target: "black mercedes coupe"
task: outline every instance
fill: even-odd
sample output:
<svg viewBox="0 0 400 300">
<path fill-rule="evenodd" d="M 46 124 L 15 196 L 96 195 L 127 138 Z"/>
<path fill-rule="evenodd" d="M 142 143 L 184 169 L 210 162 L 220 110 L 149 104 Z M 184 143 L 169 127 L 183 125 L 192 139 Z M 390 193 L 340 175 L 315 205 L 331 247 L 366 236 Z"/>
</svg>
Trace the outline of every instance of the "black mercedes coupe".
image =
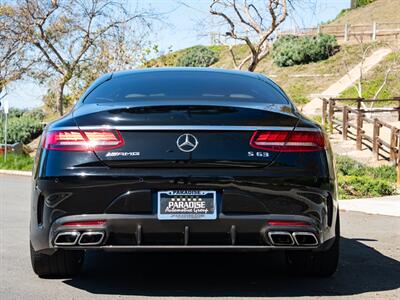
<svg viewBox="0 0 400 300">
<path fill-rule="evenodd" d="M 281 88 L 262 74 L 204 68 L 155 68 L 151 69 L 119 72 L 102 76 L 93 83 L 82 96 L 69 114 L 50 124 L 44 130 L 35 161 L 31 208 L 30 245 L 33 270 L 41 277 L 57 277 L 72 276 L 80 272 L 86 250 L 122 251 L 284 251 L 289 270 L 312 276 L 330 276 L 336 271 L 339 255 L 339 216 L 334 165 L 329 142 L 320 126 L 301 115 Z"/>
</svg>

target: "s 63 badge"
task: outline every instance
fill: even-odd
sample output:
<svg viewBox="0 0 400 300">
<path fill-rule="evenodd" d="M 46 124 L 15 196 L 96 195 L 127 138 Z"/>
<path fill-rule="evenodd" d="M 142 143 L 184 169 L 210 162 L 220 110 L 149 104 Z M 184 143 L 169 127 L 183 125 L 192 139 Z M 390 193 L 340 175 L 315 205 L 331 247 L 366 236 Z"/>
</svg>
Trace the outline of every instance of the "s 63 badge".
<svg viewBox="0 0 400 300">
<path fill-rule="evenodd" d="M 267 158 L 269 157 L 269 153 L 268 152 L 252 151 L 248 151 L 248 157 L 260 157 Z"/>
</svg>

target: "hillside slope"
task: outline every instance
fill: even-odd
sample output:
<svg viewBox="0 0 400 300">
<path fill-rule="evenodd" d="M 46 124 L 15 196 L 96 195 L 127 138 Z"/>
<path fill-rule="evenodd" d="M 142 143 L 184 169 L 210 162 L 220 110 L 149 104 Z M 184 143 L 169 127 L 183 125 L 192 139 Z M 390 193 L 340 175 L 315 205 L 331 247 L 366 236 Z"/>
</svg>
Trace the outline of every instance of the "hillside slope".
<svg viewBox="0 0 400 300">
<path fill-rule="evenodd" d="M 264 60 L 261 61 L 255 71 L 264 74 L 278 83 L 288 94 L 296 104 L 300 106 L 306 103 L 311 99 L 310 94 L 319 93 L 326 89 L 332 82 L 337 80 L 345 74 L 346 70 L 341 62 L 348 56 L 349 64 L 350 69 L 355 64 L 358 53 L 358 47 L 350 46 L 346 46 L 346 51 L 341 51 L 324 61 L 303 65 L 299 65 L 288 67 L 279 67 L 274 64 L 271 55 L 267 56 Z M 220 61 L 215 64 L 214 67 L 229 68 L 233 68 L 233 64 L 229 53 L 222 53 Z M 246 54 L 243 50 L 243 56 Z"/>
<path fill-rule="evenodd" d="M 282 86 L 287 93 L 299 107 L 313 99 L 312 94 L 319 94 L 342 77 L 351 69 L 359 63 L 361 59 L 362 46 L 356 43 L 341 45 L 340 51 L 326 60 L 318 62 L 288 67 L 279 67 L 273 63 L 272 55 L 269 55 L 259 63 L 256 71 L 265 74 Z M 366 6 L 346 11 L 328 24 L 343 24 L 347 22 L 351 24 L 370 24 L 374 21 L 379 22 L 399 22 L 400 29 L 400 0 L 378 0 Z M 399 43 L 395 41 L 389 42 L 364 43 L 364 48 L 371 46 L 371 52 L 381 48 L 393 47 L 394 53 L 379 65 L 367 73 L 364 90 L 366 97 L 372 97 L 384 79 L 386 70 L 393 61 L 400 61 Z M 395 65 L 388 78 L 388 83 L 379 97 L 390 97 L 399 96 L 400 88 L 398 81 L 400 69 Z M 219 61 L 210 67 L 232 69 L 234 68 L 230 53 L 227 46 L 208 46 L 219 54 Z M 179 56 L 184 55 L 189 48 L 162 56 L 149 62 L 145 67 L 174 66 Z M 233 48 L 238 60 L 248 55 L 248 48 L 243 45 L 238 45 Z M 354 87 L 350 87 L 341 94 L 341 96 L 356 96 Z"/>
<path fill-rule="evenodd" d="M 363 90 L 364 97 L 369 98 L 373 98 L 375 94 L 385 80 L 385 76 L 387 75 L 387 84 L 384 86 L 379 95 L 378 98 L 385 98 L 400 97 L 400 86 L 399 82 L 400 74 L 400 51 L 395 51 L 387 56 L 383 61 L 370 72 L 366 74 L 365 79 L 362 86 Z M 340 97 L 357 97 L 357 92 L 354 87 L 350 87 L 341 93 Z M 387 74 L 389 69 L 391 70 L 389 74 Z M 388 103 L 382 103 L 383 105 Z"/>
<path fill-rule="evenodd" d="M 341 25 L 346 23 L 351 24 L 370 24 L 374 21 L 378 22 L 400 22 L 400 0 L 376 0 L 368 5 L 354 9 L 347 10 L 345 11 L 333 21 L 328 24 L 333 25 Z"/>
<path fill-rule="evenodd" d="M 318 94 L 322 92 L 326 89 L 333 83 L 342 77 L 352 68 L 360 62 L 361 49 L 359 45 L 342 45 L 340 51 L 326 60 L 318 62 L 288 67 L 279 67 L 274 64 L 272 59 L 272 55 L 269 55 L 263 60 L 259 64 L 256 71 L 264 74 L 274 80 L 283 88 L 296 104 L 300 107 L 312 99 L 312 94 Z M 233 69 L 233 63 L 227 46 L 211 46 L 210 48 L 219 53 L 219 61 L 210 67 L 218 68 Z M 174 66 L 178 57 L 184 53 L 186 49 L 168 54 L 153 60 L 146 65 L 146 67 L 151 67 Z M 381 96 L 387 97 L 398 96 L 399 89 L 395 77 L 399 74 L 394 71 L 389 78 L 389 82 Z M 375 79 L 370 83 L 374 83 L 375 87 L 385 72 L 385 67 L 389 63 L 388 62 L 381 68 L 374 68 L 368 74 L 368 78 Z M 234 46 L 234 51 L 238 58 L 244 57 L 248 54 L 246 46 L 242 45 Z M 372 50 L 381 48 L 387 45 L 383 43 L 371 44 Z M 345 91 L 345 95 L 353 95 L 353 89 L 351 88 Z M 376 89 L 373 87 L 365 87 L 369 90 L 368 95 Z"/>
</svg>

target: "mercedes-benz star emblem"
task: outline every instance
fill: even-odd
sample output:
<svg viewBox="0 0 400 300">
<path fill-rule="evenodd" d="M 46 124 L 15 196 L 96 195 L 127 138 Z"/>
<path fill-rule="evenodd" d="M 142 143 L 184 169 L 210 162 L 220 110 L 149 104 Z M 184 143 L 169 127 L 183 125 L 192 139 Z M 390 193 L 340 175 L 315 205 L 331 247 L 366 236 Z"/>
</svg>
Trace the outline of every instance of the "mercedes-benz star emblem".
<svg viewBox="0 0 400 300">
<path fill-rule="evenodd" d="M 177 146 L 181 151 L 186 152 L 191 152 L 195 150 L 198 145 L 198 141 L 194 135 L 185 133 L 187 134 L 183 134 L 177 138 Z"/>
</svg>

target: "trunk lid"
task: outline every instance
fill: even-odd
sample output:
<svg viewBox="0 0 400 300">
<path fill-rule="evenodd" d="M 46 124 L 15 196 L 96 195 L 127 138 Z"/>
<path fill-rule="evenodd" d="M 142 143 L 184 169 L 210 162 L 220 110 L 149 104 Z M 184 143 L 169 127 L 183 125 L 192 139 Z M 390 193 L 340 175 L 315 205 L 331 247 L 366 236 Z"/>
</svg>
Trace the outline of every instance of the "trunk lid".
<svg viewBox="0 0 400 300">
<path fill-rule="evenodd" d="M 257 167 L 269 165 L 277 156 L 277 152 L 268 152 L 252 148 L 249 144 L 251 138 L 256 129 L 279 128 L 293 130 L 299 119 L 290 106 L 273 104 L 266 107 L 258 103 L 253 106 L 248 103 L 234 106 L 212 105 L 200 105 L 196 103 L 183 105 L 165 104 L 149 104 L 137 106 L 126 106 L 126 104 L 106 104 L 86 104 L 76 109 L 73 113 L 76 122 L 80 129 L 85 130 L 89 129 L 110 128 L 118 130 L 124 139 L 123 147 L 107 151 L 95 151 L 98 158 L 110 167 Z"/>
</svg>

